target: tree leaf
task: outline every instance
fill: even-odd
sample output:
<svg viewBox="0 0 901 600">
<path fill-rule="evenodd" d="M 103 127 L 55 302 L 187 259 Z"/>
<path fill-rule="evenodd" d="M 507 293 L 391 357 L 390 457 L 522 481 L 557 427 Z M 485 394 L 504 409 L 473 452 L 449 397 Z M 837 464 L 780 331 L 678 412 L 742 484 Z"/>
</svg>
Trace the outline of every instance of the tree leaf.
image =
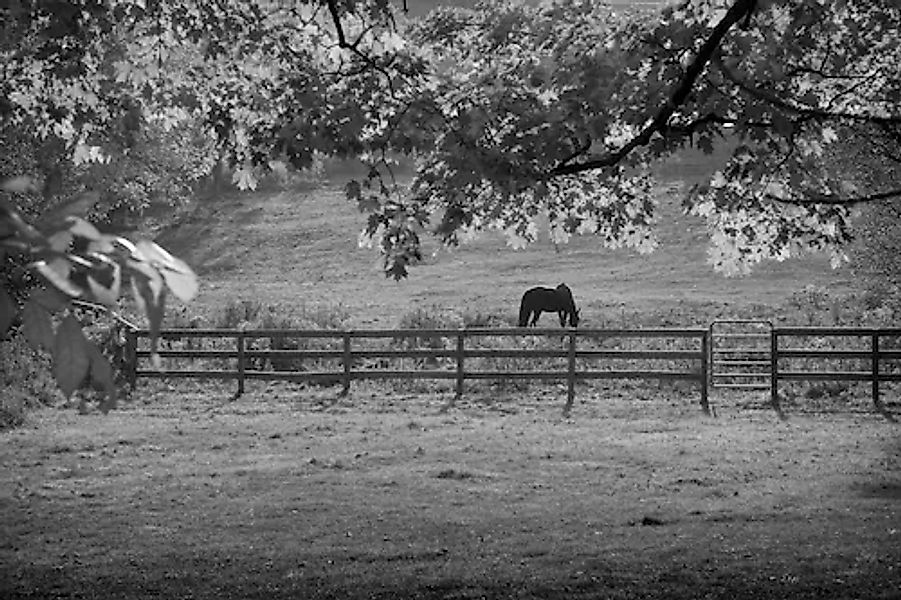
<svg viewBox="0 0 901 600">
<path fill-rule="evenodd" d="M 130 261 L 129 265 L 132 269 L 131 281 L 132 287 L 132 295 L 140 311 L 149 317 L 150 307 L 156 303 L 157 299 L 164 289 L 163 279 L 158 270 L 145 263 L 141 263 L 136 261 Z"/>
<path fill-rule="evenodd" d="M 156 244 L 145 240 L 137 241 L 136 246 L 141 255 L 153 266 L 159 270 L 165 282 L 176 297 L 184 302 L 188 302 L 195 297 L 199 287 L 197 276 L 185 262 L 172 255 Z"/>
<path fill-rule="evenodd" d="M 195 297 L 199 289 L 199 284 L 197 276 L 189 268 L 187 272 L 181 271 L 174 271 L 167 268 L 162 269 L 162 275 L 166 283 L 175 296 L 184 302 L 188 302 Z"/>
<path fill-rule="evenodd" d="M 49 261 L 42 260 L 32 264 L 32 267 L 47 279 L 55 288 L 71 297 L 76 298 L 82 296 L 82 291 L 74 284 L 68 278 L 71 268 L 69 262 L 61 258 L 56 258 Z"/>
<path fill-rule="evenodd" d="M 18 233 L 22 240 L 36 244 L 45 243 L 45 238 L 37 229 L 23 219 L 19 212 L 13 206 L 1 199 L 0 200 L 0 217 L 4 226 L 2 230 L 4 238 L 10 235 L 10 230 Z"/>
<path fill-rule="evenodd" d="M 64 318 L 57 330 L 53 350 L 52 371 L 60 389 L 67 398 L 71 397 L 72 393 L 80 387 L 88 373 L 90 365 L 89 345 L 77 321 L 73 316 L 70 315 Z"/>
<path fill-rule="evenodd" d="M 380 209 L 382 205 L 378 197 L 374 194 L 369 193 L 369 194 L 360 195 L 358 198 L 358 208 L 360 212 L 367 213 L 371 213 Z"/>
<path fill-rule="evenodd" d="M 150 279 L 139 275 L 132 278 L 132 289 L 136 301 L 147 317 L 149 326 L 151 352 L 155 352 L 157 347 L 159 332 L 164 314 L 165 296 L 165 287 Z"/>
<path fill-rule="evenodd" d="M 361 186 L 358 180 L 353 179 L 346 183 L 344 189 L 345 193 L 345 197 L 349 200 L 354 201 L 359 200 L 361 196 Z"/>
<path fill-rule="evenodd" d="M 91 292 L 92 298 L 99 303 L 109 307 L 114 307 L 117 303 L 120 284 L 120 278 L 117 276 L 112 286 L 108 288 L 100 283 L 92 276 L 88 274 L 87 279 L 88 286 Z"/>
<path fill-rule="evenodd" d="M 66 217 L 66 222 L 68 226 L 68 231 L 73 235 L 93 241 L 100 241 L 103 235 L 91 224 L 82 218 L 74 216 Z"/>
<path fill-rule="evenodd" d="M 40 192 L 42 187 L 35 178 L 27 176 L 19 176 L 13 178 L 7 179 L 0 183 L 0 189 L 7 192 L 14 193 L 19 193 Z"/>
<path fill-rule="evenodd" d="M 137 260 L 140 258 L 136 245 L 126 238 L 118 236 L 111 236 L 111 238 L 103 238 L 109 241 L 116 251 L 123 254 L 133 260 Z"/>
<path fill-rule="evenodd" d="M 48 242 L 51 248 L 56 251 L 62 253 L 68 250 L 73 240 L 73 235 L 70 231 L 62 230 L 54 233 L 48 237 Z"/>
<path fill-rule="evenodd" d="M 36 298 L 32 297 L 26 304 L 23 310 L 22 316 L 23 326 L 23 333 L 30 346 L 36 350 L 40 350 L 53 351 L 55 340 L 52 322 L 50 314 L 40 303 Z"/>
<path fill-rule="evenodd" d="M 98 302 L 107 306 L 112 307 L 117 304 L 121 289 L 121 269 L 118 263 L 105 258 L 101 255 L 97 255 L 93 257 L 99 261 L 92 270 L 86 277 L 88 285 L 92 295 Z"/>
<path fill-rule="evenodd" d="M 158 269 L 141 259 L 142 260 L 127 260 L 126 265 L 132 272 L 132 277 L 138 277 L 152 280 L 154 283 L 154 290 L 162 287 L 164 282 Z"/>
<path fill-rule="evenodd" d="M 91 209 L 99 200 L 99 194 L 95 191 L 88 191 L 81 194 L 76 198 L 55 207 L 51 210 L 43 213 L 36 226 L 42 230 L 58 228 L 62 224 L 65 228 L 70 217 L 83 217 L 87 215 Z"/>
<path fill-rule="evenodd" d="M 56 313 L 66 309 L 69 305 L 69 301 L 67 297 L 54 287 L 42 288 L 35 289 L 29 297 L 51 313 Z"/>
<path fill-rule="evenodd" d="M 175 269 L 176 268 L 176 259 L 167 251 L 153 242 L 146 240 L 139 240 L 135 245 L 136 249 L 147 262 L 158 268 L 166 266 Z"/>
<path fill-rule="evenodd" d="M 92 240 L 87 247 L 88 252 L 97 252 L 107 254 L 113 254 L 116 249 L 114 242 L 117 238 L 117 236 L 106 234 L 100 234 L 99 238 Z"/>
<path fill-rule="evenodd" d="M 9 328 L 12 324 L 18 311 L 18 308 L 16 304 L 8 294 L 5 289 L 0 288 L 0 340 L 4 337 Z"/>
</svg>

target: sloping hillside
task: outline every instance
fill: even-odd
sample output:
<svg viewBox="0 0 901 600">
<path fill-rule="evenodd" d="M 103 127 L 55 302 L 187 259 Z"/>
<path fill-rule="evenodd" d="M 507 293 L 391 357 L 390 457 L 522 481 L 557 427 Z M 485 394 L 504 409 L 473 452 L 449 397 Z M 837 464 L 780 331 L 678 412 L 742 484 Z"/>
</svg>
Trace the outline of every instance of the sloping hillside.
<svg viewBox="0 0 901 600">
<path fill-rule="evenodd" d="M 471 244 L 450 251 L 429 240 L 426 263 L 413 269 L 410 279 L 398 282 L 384 278 L 377 251 L 358 247 L 357 240 L 364 218 L 342 195 L 340 177 L 332 177 L 319 188 L 251 193 L 232 193 L 199 202 L 191 213 L 158 237 L 160 243 L 188 261 L 202 277 L 202 292 L 189 311 L 202 313 L 237 300 L 258 299 L 293 311 L 342 305 L 360 326 L 395 325 L 400 315 L 426 305 L 457 312 L 502 312 L 514 318 L 522 291 L 534 285 L 554 285 L 565 280 L 573 289 L 587 325 L 611 325 L 622 312 L 670 312 L 669 319 L 679 325 L 705 321 L 711 314 L 741 315 L 753 304 L 778 305 L 805 286 L 814 285 L 841 292 L 849 287 L 848 270 L 833 271 L 824 256 L 764 265 L 747 278 L 727 279 L 713 272 L 706 262 L 706 235 L 703 222 L 680 214 L 677 196 L 686 183 L 672 180 L 659 191 L 666 201 L 660 219 L 660 248 L 649 256 L 626 250 L 610 251 L 588 236 L 555 249 L 546 237 L 526 250 L 509 250 L 499 235 L 487 235 Z M 685 162 L 665 169 L 694 180 L 710 169 L 710 157 L 689 157 Z"/>
</svg>

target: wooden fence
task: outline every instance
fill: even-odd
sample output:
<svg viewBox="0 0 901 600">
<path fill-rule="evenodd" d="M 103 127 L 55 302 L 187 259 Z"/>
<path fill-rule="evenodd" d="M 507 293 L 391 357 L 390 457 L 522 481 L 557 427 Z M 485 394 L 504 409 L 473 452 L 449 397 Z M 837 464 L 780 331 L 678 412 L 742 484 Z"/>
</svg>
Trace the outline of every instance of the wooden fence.
<svg viewBox="0 0 901 600">
<path fill-rule="evenodd" d="M 179 368 L 150 368 L 145 366 L 152 353 L 138 341 L 149 336 L 148 330 L 127 331 L 128 376 L 133 388 L 138 378 L 208 378 L 237 381 L 237 394 L 244 393 L 246 380 L 275 380 L 332 382 L 343 385 L 343 393 L 348 393 L 353 380 L 374 379 L 442 379 L 455 381 L 455 399 L 463 396 L 465 380 L 566 380 L 567 398 L 564 413 L 568 413 L 574 401 L 576 381 L 607 379 L 661 379 L 690 381 L 699 384 L 701 409 L 709 413 L 708 390 L 712 374 L 712 329 L 673 328 L 651 329 L 572 329 L 476 328 L 445 330 L 244 330 L 192 329 L 162 330 L 160 340 L 228 340 L 228 349 L 162 348 L 157 353 L 164 360 L 228 359 L 235 362 L 231 368 L 217 369 Z M 880 400 L 880 382 L 901 382 L 901 328 L 772 327 L 770 336 L 769 383 L 772 407 L 782 416 L 778 383 L 787 381 L 820 380 L 870 382 L 874 405 L 887 419 L 893 419 Z M 473 359 L 565 359 L 565 366 L 545 370 L 472 369 Z M 545 340 L 545 347 L 483 347 L 473 341 L 486 338 Z M 327 348 L 259 348 L 255 341 L 264 340 L 285 342 L 316 339 L 327 340 Z M 603 340 L 653 339 L 666 348 L 644 349 L 603 348 Z M 274 365 L 279 361 L 291 363 L 333 361 L 337 366 L 331 370 L 267 369 L 260 365 Z M 427 368 L 403 369 L 378 367 L 396 359 L 421 359 Z M 692 365 L 683 369 L 648 366 L 648 361 L 675 363 L 688 361 Z M 388 338 L 401 344 L 378 348 L 365 342 Z M 609 368 L 615 361 L 629 361 L 625 368 Z M 678 340 L 685 340 L 691 347 L 680 346 Z M 549 348 L 547 340 L 560 343 Z"/>
<path fill-rule="evenodd" d="M 775 409 L 781 414 L 778 385 L 780 381 L 820 380 L 870 382 L 872 399 L 877 410 L 888 419 L 895 420 L 885 408 L 880 398 L 880 382 L 901 382 L 901 349 L 901 328 L 778 327 L 773 329 L 771 337 L 771 401 Z M 815 362 L 818 369 L 805 368 L 804 362 Z"/>
<path fill-rule="evenodd" d="M 573 403 L 576 381 L 607 379 L 662 379 L 692 381 L 700 387 L 700 407 L 708 413 L 708 337 L 706 329 L 632 329 L 610 330 L 574 329 L 474 328 L 449 330 L 247 330 L 185 329 L 160 331 L 162 346 L 157 353 L 161 359 L 191 360 L 206 359 L 226 359 L 234 362 L 233 367 L 224 369 L 166 368 L 148 368 L 143 365 L 152 353 L 138 340 L 150 337 L 147 330 L 128 332 L 129 381 L 134 388 L 138 377 L 169 378 L 211 378 L 237 381 L 237 394 L 244 393 L 246 380 L 277 380 L 335 382 L 343 385 L 343 394 L 349 392 L 352 381 L 364 379 L 445 379 L 455 381 L 455 399 L 463 396 L 465 380 L 566 380 L 567 398 L 564 414 L 568 414 Z M 565 359 L 565 366 L 550 370 L 471 369 L 473 359 Z M 544 347 L 485 347 L 472 341 L 486 338 L 519 339 L 544 341 Z M 603 348 L 603 341 L 612 340 L 652 339 L 666 347 L 653 349 Z M 175 349 L 167 348 L 167 340 L 225 340 L 229 348 L 201 349 L 193 347 Z M 329 370 L 275 370 L 260 367 L 285 362 L 298 364 L 302 360 L 318 365 L 329 360 L 338 364 Z M 422 359 L 427 368 L 406 369 L 379 368 L 379 360 Z M 288 340 L 312 340 L 327 340 L 325 349 L 272 348 L 289 345 Z M 388 338 L 395 342 L 392 347 L 373 347 L 372 340 Z M 627 361 L 625 368 L 609 368 L 614 361 Z M 674 363 L 692 363 L 688 368 L 670 368 Z M 268 340 L 269 348 L 259 349 L 258 340 Z M 659 367 L 661 361 L 667 361 L 667 368 Z M 437 368 L 443 359 L 445 368 Z M 599 359 L 608 361 L 598 366 Z"/>
</svg>

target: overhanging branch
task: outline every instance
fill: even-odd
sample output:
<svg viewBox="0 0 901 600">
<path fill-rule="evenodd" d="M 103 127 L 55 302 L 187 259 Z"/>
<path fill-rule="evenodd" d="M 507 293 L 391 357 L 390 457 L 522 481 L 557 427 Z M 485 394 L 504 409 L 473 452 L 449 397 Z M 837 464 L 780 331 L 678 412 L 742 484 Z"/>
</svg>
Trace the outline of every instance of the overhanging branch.
<svg viewBox="0 0 901 600">
<path fill-rule="evenodd" d="M 687 67 L 684 74 L 667 101 L 648 124 L 633 138 L 618 150 L 597 156 L 578 163 L 562 163 L 548 173 L 548 177 L 567 175 L 616 165 L 636 148 L 647 145 L 654 134 L 665 130 L 667 122 L 688 97 L 695 83 L 702 73 L 729 30 L 738 22 L 749 18 L 755 8 L 756 0 L 736 0 L 703 43 L 693 61 Z"/>
<path fill-rule="evenodd" d="M 338 37 L 339 47 L 343 48 L 347 48 L 350 46 L 347 41 L 343 28 L 338 8 L 335 0 L 327 0 L 326 4 L 327 4 Z"/>
<path fill-rule="evenodd" d="M 831 119 L 837 119 L 882 125 L 896 125 L 901 124 L 901 115 L 894 115 L 882 116 L 860 113 L 851 113 L 843 111 L 837 111 L 793 103 L 769 91 L 762 89 L 747 82 L 740 77 L 724 63 L 717 59 L 717 66 L 729 81 L 748 94 L 791 113 L 810 118 Z M 865 82 L 858 82 L 854 87 Z M 850 88 L 841 93 L 849 92 Z"/>
<path fill-rule="evenodd" d="M 855 197 L 840 197 L 831 195 L 827 196 L 816 196 L 805 198 L 786 198 L 771 194 L 764 195 L 767 199 L 781 203 L 801 206 L 818 205 L 830 205 L 853 206 L 859 204 L 895 198 L 901 198 L 901 188 L 897 189 L 891 190 Z"/>
</svg>

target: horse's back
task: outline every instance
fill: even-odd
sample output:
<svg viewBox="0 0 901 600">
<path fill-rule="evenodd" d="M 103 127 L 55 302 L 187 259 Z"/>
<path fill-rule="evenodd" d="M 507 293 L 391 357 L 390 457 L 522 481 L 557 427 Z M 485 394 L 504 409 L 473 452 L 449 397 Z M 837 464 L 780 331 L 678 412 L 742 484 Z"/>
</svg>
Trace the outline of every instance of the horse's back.
<svg viewBox="0 0 901 600">
<path fill-rule="evenodd" d="M 527 290 L 524 295 L 531 295 L 529 296 L 535 295 L 551 293 L 555 293 L 555 289 L 542 286 L 537 286 Z"/>
<path fill-rule="evenodd" d="M 528 306 L 534 310 L 539 309 L 545 311 L 557 311 L 562 309 L 561 300 L 566 304 L 565 296 L 559 293 L 557 289 L 540 286 L 536 286 L 526 291 L 522 299 L 522 306 Z"/>
<path fill-rule="evenodd" d="M 558 297 L 555 289 L 539 286 L 528 289 L 524 294 L 523 293 L 521 304 L 531 306 L 529 307 L 544 306 Z"/>
</svg>

